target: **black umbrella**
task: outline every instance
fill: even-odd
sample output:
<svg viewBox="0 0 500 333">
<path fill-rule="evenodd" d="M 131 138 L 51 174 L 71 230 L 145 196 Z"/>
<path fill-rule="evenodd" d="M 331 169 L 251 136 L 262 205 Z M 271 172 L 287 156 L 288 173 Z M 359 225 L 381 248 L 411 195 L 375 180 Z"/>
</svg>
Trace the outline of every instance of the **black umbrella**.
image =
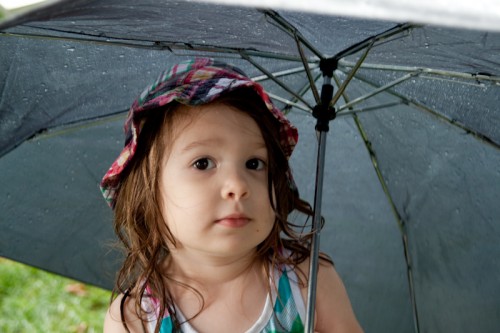
<svg viewBox="0 0 500 333">
<path fill-rule="evenodd" d="M 499 103 L 500 99 L 500 33 L 397 23 L 285 11 L 260 10 L 181 1 L 75 1 L 59 1 L 52 6 L 18 17 L 0 27 L 0 90 L 0 182 L 4 190 L 0 198 L 0 255 L 108 288 L 121 256 L 107 246 L 114 238 L 111 228 L 111 213 L 97 190 L 100 178 L 121 149 L 123 117 L 135 96 L 169 64 L 194 55 L 206 55 L 234 63 L 263 84 L 300 130 L 301 140 L 292 164 L 301 193 L 307 200 L 314 201 L 317 141 L 312 111 L 317 103 L 311 84 L 320 92 L 323 83 L 321 65 L 332 65 L 336 117 L 329 125 L 326 148 L 322 214 L 327 221 L 322 232 L 321 249 L 332 255 L 348 289 L 357 317 L 369 332 L 446 332 L 495 332 L 500 324 L 500 264 L 495 255 L 500 250 L 500 205 Z M 343 82 L 350 82 L 342 92 Z"/>
</svg>

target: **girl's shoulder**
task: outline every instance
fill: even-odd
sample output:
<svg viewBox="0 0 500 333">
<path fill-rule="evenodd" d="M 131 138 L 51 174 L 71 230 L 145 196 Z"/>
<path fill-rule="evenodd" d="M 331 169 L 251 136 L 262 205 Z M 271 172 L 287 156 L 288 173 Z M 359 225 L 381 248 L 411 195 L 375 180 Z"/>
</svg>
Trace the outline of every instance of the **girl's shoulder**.
<svg viewBox="0 0 500 333">
<path fill-rule="evenodd" d="M 359 333 L 363 332 L 355 316 L 346 290 L 342 281 L 330 259 L 320 259 L 320 263 L 318 269 L 316 290 L 315 323 L 315 331 L 320 332 L 328 332 L 332 331 L 339 332 L 354 332 Z M 298 269 L 305 274 L 307 281 L 309 280 L 309 268 L 310 262 L 309 258 L 298 265 Z M 301 286 L 301 290 L 304 301 L 307 305 L 307 295 L 308 291 L 307 286 Z"/>
<path fill-rule="evenodd" d="M 104 324 L 104 333 L 141 333 L 145 332 L 142 321 L 138 315 L 135 306 L 135 297 L 128 294 L 119 294 L 111 303 L 106 314 Z"/>
</svg>

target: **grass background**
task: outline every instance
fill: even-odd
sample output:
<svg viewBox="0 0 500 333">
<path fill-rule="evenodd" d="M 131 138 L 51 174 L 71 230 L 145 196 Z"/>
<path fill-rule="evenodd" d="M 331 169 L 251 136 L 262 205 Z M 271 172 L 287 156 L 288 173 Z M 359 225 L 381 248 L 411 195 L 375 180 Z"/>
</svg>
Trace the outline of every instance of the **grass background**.
<svg viewBox="0 0 500 333">
<path fill-rule="evenodd" d="M 102 332 L 104 316 L 108 307 L 111 294 L 109 291 L 87 285 L 31 267 L 2 258 L 0 258 L 0 332 L 5 333 L 44 332 L 54 332 L 85 333 Z"/>
<path fill-rule="evenodd" d="M 0 333 L 7 333 L 53 333 L 65 332 L 72 333 L 87 333 L 102 332 L 105 313 L 108 307 L 111 294 L 109 291 L 88 285 L 5 259 L 0 257 Z M 17 11 L 8 12 L 0 6 L 0 21 Z M 21 10 L 30 9 L 26 7 Z"/>
</svg>

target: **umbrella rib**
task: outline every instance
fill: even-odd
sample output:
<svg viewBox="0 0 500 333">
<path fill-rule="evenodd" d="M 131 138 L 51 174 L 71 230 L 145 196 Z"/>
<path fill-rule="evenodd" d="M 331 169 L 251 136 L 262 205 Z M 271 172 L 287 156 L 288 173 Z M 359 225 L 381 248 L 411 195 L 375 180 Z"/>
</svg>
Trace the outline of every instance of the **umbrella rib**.
<svg viewBox="0 0 500 333">
<path fill-rule="evenodd" d="M 279 77 L 295 74 L 300 73 L 305 71 L 304 67 L 295 67 L 297 68 L 293 68 L 286 70 L 280 71 L 272 73 L 274 77 L 278 78 Z M 259 75 L 261 76 L 252 77 L 251 79 L 256 82 L 263 81 L 268 79 L 270 78 L 266 75 Z M 309 67 L 313 69 L 318 68 L 318 65 L 314 64 Z"/>
<path fill-rule="evenodd" d="M 401 83 L 411 78 L 419 75 L 419 73 L 410 73 L 400 78 L 390 82 L 385 85 L 380 87 L 376 89 L 371 92 L 357 98 L 339 107 L 337 112 L 340 113 L 344 110 L 350 108 L 354 105 L 364 101 L 382 92 L 387 90 L 392 87 Z"/>
<path fill-rule="evenodd" d="M 369 153 L 371 161 L 384 193 L 385 194 L 400 230 L 402 237 L 403 248 L 404 252 L 407 269 L 407 274 L 410 296 L 412 304 L 412 311 L 414 319 L 415 331 L 416 333 L 420 333 L 419 326 L 419 321 L 415 290 L 413 279 L 412 266 L 412 262 L 408 246 L 408 240 L 405 222 L 400 215 L 379 167 L 376 155 L 357 115 L 358 114 L 353 114 L 353 119 L 356 125 L 367 150 Z M 334 80 L 339 87 L 340 82 L 337 76 L 334 74 Z M 349 98 L 344 92 L 342 95 L 346 102 L 349 103 Z"/>
<path fill-rule="evenodd" d="M 288 61 L 301 62 L 300 57 L 278 53 L 248 49 L 202 45 L 191 43 L 183 43 L 163 41 L 154 41 L 127 39 L 123 38 L 106 37 L 106 39 L 99 39 L 99 36 L 87 34 L 62 31 L 55 29 L 50 29 L 36 27 L 35 28 L 54 32 L 72 34 L 77 36 L 53 36 L 40 34 L 26 33 L 0 32 L 0 35 L 6 37 L 15 37 L 39 39 L 37 38 L 67 41 L 73 41 L 101 45 L 105 45 L 122 46 L 143 49 L 152 49 L 162 51 L 168 51 L 174 53 L 174 50 L 183 50 L 209 52 L 231 54 L 239 55 L 244 50 L 248 55 L 271 59 L 284 60 Z M 83 36 L 88 37 L 93 38 L 84 38 Z"/>
<path fill-rule="evenodd" d="M 300 96 L 304 96 L 311 87 L 309 82 L 307 82 L 298 92 L 298 93 Z M 321 72 L 317 74 L 315 78 L 313 78 L 313 82 L 315 82 L 317 81 L 323 76 Z M 308 109 L 310 110 L 305 110 L 309 112 L 307 113 L 312 113 L 312 109 Z"/>
<path fill-rule="evenodd" d="M 306 111 L 310 112 L 312 110 L 306 106 L 281 97 L 277 95 L 271 93 L 267 93 L 272 99 L 276 100 L 285 104 L 288 106 L 290 106 L 295 107 L 304 111 Z"/>
<path fill-rule="evenodd" d="M 398 98 L 408 105 L 412 105 L 416 108 L 426 112 L 458 128 L 459 128 L 467 133 L 472 135 L 476 138 L 479 139 L 497 149 L 500 149 L 500 144 L 495 141 L 489 137 L 474 130 L 459 122 L 455 119 L 451 118 L 446 115 L 437 112 L 414 100 L 409 99 L 387 88 L 386 92 Z M 376 87 L 377 85 L 365 78 L 361 76 L 357 76 L 357 79 L 372 86 L 372 87 Z"/>
<path fill-rule="evenodd" d="M 268 94 L 271 98 L 281 102 L 285 104 L 290 107 L 295 107 L 299 109 L 300 110 L 305 111 L 309 114 L 311 114 L 312 110 L 304 105 L 302 104 L 296 103 L 296 99 L 294 98 L 290 100 L 276 95 L 268 92 Z M 310 89 L 310 85 L 311 84 L 307 83 L 298 91 L 298 95 L 302 96 Z M 314 80 L 315 83 L 322 75 L 320 72 L 313 80 Z M 286 113 L 285 109 L 284 111 L 283 109 L 284 113 Z"/>
<path fill-rule="evenodd" d="M 294 36 L 296 41 L 298 51 L 302 60 L 303 65 L 306 72 L 310 87 L 311 91 L 313 94 L 315 100 L 317 105 L 321 104 L 321 99 L 312 76 L 308 62 L 305 56 L 299 36 L 297 32 L 296 32 Z"/>
<path fill-rule="evenodd" d="M 478 82 L 483 81 L 487 81 L 500 82 L 500 76 L 494 76 L 478 73 L 468 73 L 435 69 L 431 68 L 415 67 L 409 66 L 405 66 L 387 65 L 367 63 L 363 63 L 360 68 L 366 69 L 383 70 L 387 70 L 405 72 L 414 72 L 418 71 L 422 73 L 450 77 L 473 80 Z M 341 59 L 339 62 L 339 66 L 344 67 L 353 67 L 355 63 Z"/>
<path fill-rule="evenodd" d="M 89 127 L 93 125 L 106 123 L 118 120 L 119 119 L 123 119 L 126 114 L 129 110 L 127 109 L 125 110 L 116 111 L 103 116 L 98 116 L 81 119 L 59 125 L 57 127 L 47 128 L 41 130 L 31 136 L 27 140 L 31 141 L 37 139 L 35 140 L 45 139 L 73 132 L 77 130 Z"/>
<path fill-rule="evenodd" d="M 242 58 L 246 60 L 259 70 L 266 75 L 273 81 L 286 91 L 303 103 L 312 110 L 312 107 L 305 100 L 286 85 L 276 78 L 273 74 L 257 63 L 252 59 L 249 55 L 242 51 L 241 54 Z"/>
<path fill-rule="evenodd" d="M 337 114 L 337 117 L 340 117 L 355 114 L 364 113 L 372 111 L 390 108 L 399 105 L 404 104 L 403 100 L 398 102 L 396 102 L 386 103 L 374 106 L 355 109 L 350 108 L 350 110 L 347 110 Z"/>
<path fill-rule="evenodd" d="M 314 54 L 320 59 L 324 59 L 326 57 L 316 48 L 301 34 L 299 30 L 284 18 L 280 14 L 275 11 L 266 9 L 268 10 L 260 10 L 265 16 L 270 18 L 277 24 L 275 25 L 293 38 L 298 38 L 302 44 L 303 44 Z"/>
<path fill-rule="evenodd" d="M 370 46 L 370 45 L 380 41 L 383 41 L 393 36 L 401 33 L 411 29 L 416 26 L 412 24 L 405 23 L 403 24 L 399 24 L 394 27 L 374 36 L 370 37 L 343 50 L 336 54 L 334 57 L 339 60 L 350 55 L 354 54 L 363 49 Z"/>
<path fill-rule="evenodd" d="M 365 131 L 364 131 L 360 121 L 356 114 L 354 114 L 353 118 L 364 143 L 369 153 L 371 161 L 380 183 L 385 194 L 388 200 L 389 204 L 399 226 L 402 237 L 403 248 L 407 267 L 407 274 L 410 296 L 412 304 L 412 310 L 414 319 L 415 331 L 416 333 L 420 332 L 419 325 L 418 306 L 417 308 L 415 288 L 413 280 L 412 263 L 408 243 L 408 237 L 406 229 L 406 223 L 399 212 L 391 195 L 388 187 L 384 179 L 381 171 L 379 167 L 375 152 L 372 148 L 371 142 L 369 141 Z"/>
<path fill-rule="evenodd" d="M 363 63 L 372 47 L 374 44 L 375 40 L 372 40 L 368 46 L 367 46 L 365 51 L 363 54 L 352 68 L 346 79 L 345 79 L 339 87 L 336 93 L 333 97 L 331 103 L 331 105 L 335 105 L 338 100 L 343 94 L 347 86 L 350 82 L 359 69 L 361 64 Z"/>
</svg>

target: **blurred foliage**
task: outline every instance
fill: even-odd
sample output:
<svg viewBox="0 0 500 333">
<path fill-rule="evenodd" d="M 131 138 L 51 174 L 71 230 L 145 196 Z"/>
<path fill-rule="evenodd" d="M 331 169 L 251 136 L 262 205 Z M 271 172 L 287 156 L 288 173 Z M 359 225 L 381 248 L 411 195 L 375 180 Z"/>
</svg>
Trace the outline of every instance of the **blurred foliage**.
<svg viewBox="0 0 500 333">
<path fill-rule="evenodd" d="M 102 332 L 104 317 L 109 304 L 110 292 L 99 288 L 87 285 L 31 267 L 0 258 L 0 332 L 5 333 L 44 332 L 55 332 L 84 333 Z"/>
</svg>

